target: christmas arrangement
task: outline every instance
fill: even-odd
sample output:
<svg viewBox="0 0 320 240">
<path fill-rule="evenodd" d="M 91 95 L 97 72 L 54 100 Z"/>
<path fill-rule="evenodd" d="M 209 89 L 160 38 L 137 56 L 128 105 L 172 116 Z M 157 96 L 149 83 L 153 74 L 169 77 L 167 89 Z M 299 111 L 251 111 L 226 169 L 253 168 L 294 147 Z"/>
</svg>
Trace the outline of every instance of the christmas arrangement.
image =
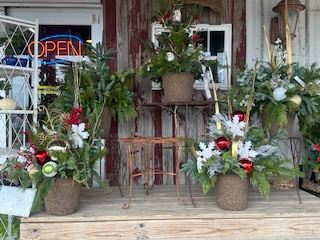
<svg viewBox="0 0 320 240">
<path fill-rule="evenodd" d="M 297 63 L 292 63 L 291 58 L 291 51 L 284 48 L 284 45 L 279 38 L 275 43 L 275 55 L 269 45 L 269 62 L 260 61 L 256 63 L 257 69 L 255 76 L 253 99 L 252 103 L 253 107 L 252 112 L 264 117 L 265 121 L 265 127 L 269 128 L 275 123 L 280 129 L 288 125 L 290 113 L 293 117 L 297 115 L 299 122 L 299 128 L 300 132 L 305 133 L 308 127 L 313 124 L 314 120 L 320 118 L 318 109 L 320 102 L 320 95 L 318 94 L 320 90 L 320 70 L 315 63 L 309 67 L 301 66 Z M 246 96 L 242 101 L 246 103 L 251 89 L 250 85 L 254 72 L 254 68 L 247 68 L 237 76 L 237 81 L 240 87 L 238 89 L 238 95 Z"/>
<path fill-rule="evenodd" d="M 233 111 L 233 106 L 232 101 L 228 99 L 227 113 L 223 114 L 220 113 L 219 104 L 216 100 L 215 107 L 215 113 L 212 117 L 208 126 L 208 133 L 205 139 L 199 141 L 195 140 L 191 141 L 191 150 L 196 160 L 191 159 L 186 163 L 182 165 L 181 171 L 186 173 L 186 174 L 202 184 L 203 193 L 207 193 L 210 189 L 214 188 L 219 175 L 232 174 L 239 176 L 243 179 L 249 178 L 252 183 L 257 186 L 260 192 L 268 198 L 270 195 L 270 178 L 277 178 L 280 182 L 287 178 L 293 179 L 296 176 L 303 176 L 299 169 L 293 165 L 291 159 L 284 159 L 278 156 L 277 151 L 278 148 L 277 143 L 278 136 L 271 137 L 256 121 L 250 121 L 250 114 L 254 91 L 254 82 L 255 78 L 253 77 L 250 84 L 251 88 L 248 99 L 248 103 L 246 107 L 246 111 L 237 110 Z M 217 96 L 214 84 L 213 83 L 214 96 Z"/>
<path fill-rule="evenodd" d="M 193 74 L 197 77 L 202 73 L 200 61 L 202 46 L 198 42 L 200 35 L 195 32 L 195 25 L 199 19 L 199 15 L 201 11 L 201 6 L 196 5 L 190 10 L 184 9 L 182 1 L 170 0 L 162 1 L 164 8 L 156 14 L 154 22 L 160 26 L 164 31 L 163 33 L 155 36 L 157 41 L 157 47 L 151 40 L 143 41 L 146 50 L 147 58 L 141 69 L 142 77 L 144 78 L 148 78 L 156 82 L 161 82 L 161 77 L 166 74 L 171 73 L 188 72 Z"/>
<path fill-rule="evenodd" d="M 74 105 L 67 111 L 57 108 L 49 108 L 49 110 L 43 106 L 39 106 L 37 115 L 42 117 L 34 127 L 25 133 L 29 143 L 27 148 L 22 148 L 18 154 L 17 158 L 9 159 L 2 168 L 2 174 L 4 179 L 11 184 L 12 183 L 26 189 L 35 184 L 37 191 L 33 206 L 32 211 L 40 211 L 42 207 L 42 202 L 48 194 L 53 183 L 59 179 L 71 179 L 76 183 L 89 187 L 92 185 L 92 181 L 96 181 L 107 193 L 110 189 L 104 180 L 100 178 L 94 167 L 97 162 L 106 155 L 108 150 L 104 147 L 99 137 L 101 108 L 87 108 L 86 112 L 83 112 L 80 99 L 80 78 L 76 73 L 77 66 L 74 64 Z"/>
</svg>

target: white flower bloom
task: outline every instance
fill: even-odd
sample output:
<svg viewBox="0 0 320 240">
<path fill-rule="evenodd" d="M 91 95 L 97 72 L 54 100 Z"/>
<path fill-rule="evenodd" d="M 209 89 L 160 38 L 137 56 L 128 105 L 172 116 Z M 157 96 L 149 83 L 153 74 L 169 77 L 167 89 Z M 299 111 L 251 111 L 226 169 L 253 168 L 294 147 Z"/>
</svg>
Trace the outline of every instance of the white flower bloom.
<svg viewBox="0 0 320 240">
<path fill-rule="evenodd" d="M 89 137 L 89 133 L 87 131 L 83 131 L 85 130 L 85 125 L 86 124 L 82 123 L 78 125 L 76 125 L 72 124 L 71 129 L 72 127 L 73 135 L 72 133 L 72 138 L 74 142 L 76 147 L 78 147 L 82 148 L 83 146 L 83 139 L 87 139 Z"/>
</svg>

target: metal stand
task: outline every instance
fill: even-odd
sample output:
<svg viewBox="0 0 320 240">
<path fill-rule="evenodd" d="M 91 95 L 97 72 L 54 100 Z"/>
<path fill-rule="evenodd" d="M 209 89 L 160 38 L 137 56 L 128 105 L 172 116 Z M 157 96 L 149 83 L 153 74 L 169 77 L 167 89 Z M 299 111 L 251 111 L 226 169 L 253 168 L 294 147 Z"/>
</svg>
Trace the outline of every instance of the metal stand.
<svg viewBox="0 0 320 240">
<path fill-rule="evenodd" d="M 293 163 L 294 167 L 299 167 L 300 163 L 301 153 L 301 139 L 298 137 L 290 137 L 286 139 L 280 139 L 280 141 L 286 145 L 288 149 L 290 149 Z M 302 204 L 302 202 L 299 191 L 299 181 L 298 177 L 295 177 L 294 182 L 295 180 L 295 188 L 299 199 L 299 203 Z M 284 151 L 281 151 L 283 155 L 286 155 L 282 152 Z"/>
<path fill-rule="evenodd" d="M 173 138 L 151 137 L 135 137 L 131 138 L 121 138 L 117 141 L 121 142 L 126 143 L 126 149 L 129 167 L 130 181 L 130 190 L 128 203 L 125 203 L 123 206 L 124 209 L 129 209 L 132 197 L 133 177 L 140 176 L 146 174 L 148 178 L 147 182 L 144 186 L 146 190 L 146 194 L 147 196 L 152 187 L 149 187 L 149 176 L 157 174 L 165 174 L 169 175 L 174 176 L 175 182 L 178 201 L 179 205 L 186 205 L 185 201 L 181 202 L 180 200 L 179 185 L 179 176 L 178 176 L 180 168 L 180 161 L 182 149 L 182 140 L 178 138 Z M 151 168 L 151 155 L 152 157 L 151 147 L 154 147 L 155 144 L 171 144 L 175 152 L 176 156 L 176 163 L 172 172 L 163 171 L 161 170 Z M 144 171 L 137 173 L 133 173 L 133 161 L 134 155 L 143 145 L 147 145 L 148 153 L 146 163 L 147 167 Z"/>
</svg>

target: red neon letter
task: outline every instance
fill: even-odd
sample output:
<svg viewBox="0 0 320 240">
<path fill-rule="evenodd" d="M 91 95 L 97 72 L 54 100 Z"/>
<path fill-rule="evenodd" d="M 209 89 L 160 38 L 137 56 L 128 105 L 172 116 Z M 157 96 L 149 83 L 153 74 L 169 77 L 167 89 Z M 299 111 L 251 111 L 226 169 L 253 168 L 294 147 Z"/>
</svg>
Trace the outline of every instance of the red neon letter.
<svg viewBox="0 0 320 240">
<path fill-rule="evenodd" d="M 57 44 L 57 54 L 58 56 L 65 55 L 67 54 L 61 54 L 62 51 L 66 51 L 67 49 L 67 41 L 63 40 L 64 41 L 58 41 Z M 69 56 L 69 53 L 68 54 Z"/>
<path fill-rule="evenodd" d="M 71 41 L 70 41 L 66 44 L 68 44 L 68 55 L 70 55 L 82 56 L 82 46 L 80 40 L 78 43 L 78 52 L 77 50 L 74 45 L 73 45 Z M 72 49 L 72 53 L 70 54 L 70 49 Z"/>
<path fill-rule="evenodd" d="M 56 46 L 55 42 L 51 41 L 46 41 L 45 44 L 45 57 L 48 57 L 48 53 L 51 52 L 55 53 L 54 52 L 55 48 L 56 50 Z M 51 43 L 51 49 L 49 46 Z"/>
</svg>

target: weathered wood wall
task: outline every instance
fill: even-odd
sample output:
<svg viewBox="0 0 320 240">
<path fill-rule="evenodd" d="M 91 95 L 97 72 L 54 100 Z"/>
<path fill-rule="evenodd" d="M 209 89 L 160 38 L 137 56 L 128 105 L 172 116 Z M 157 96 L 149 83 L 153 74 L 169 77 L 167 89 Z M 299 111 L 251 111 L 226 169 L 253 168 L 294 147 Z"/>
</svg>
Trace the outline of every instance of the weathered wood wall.
<svg viewBox="0 0 320 240">
<path fill-rule="evenodd" d="M 132 80 L 136 82 L 134 89 L 136 93 L 135 103 L 137 107 L 138 115 L 135 120 L 121 124 L 113 122 L 111 130 L 110 137 L 107 142 L 107 146 L 109 153 L 106 159 L 106 177 L 111 185 L 128 185 L 128 170 L 126 154 L 124 145 L 117 142 L 116 139 L 120 137 L 144 136 L 183 137 L 197 137 L 203 135 L 210 116 L 213 112 L 209 107 L 195 115 L 197 108 L 191 109 L 187 117 L 184 106 L 178 108 L 175 115 L 170 111 L 157 108 L 145 108 L 144 103 L 158 102 L 162 102 L 162 91 L 151 91 L 151 81 L 136 79 Z M 106 0 L 103 1 L 105 16 L 105 32 L 107 40 L 107 47 L 114 47 L 114 40 L 116 40 L 116 49 L 118 50 L 117 61 L 117 69 L 120 70 L 130 67 L 139 67 L 143 60 L 143 49 L 140 40 L 150 38 L 151 22 L 151 18 L 153 10 L 159 8 L 159 1 L 155 0 L 130 0 L 126 1 Z M 222 8 L 221 12 L 214 11 L 213 8 L 205 7 L 201 18 L 201 23 L 217 24 L 237 22 L 233 28 L 235 34 L 233 38 L 234 47 L 233 60 L 235 63 L 244 62 L 245 56 L 245 0 L 238 0 L 234 1 L 226 0 L 217 1 Z M 154 152 L 154 157 L 155 167 L 165 170 L 172 170 L 174 161 L 171 150 L 158 146 Z M 145 163 L 140 160 L 146 157 L 146 152 L 144 148 L 136 154 L 134 169 L 139 170 L 143 169 Z M 171 177 L 156 175 L 156 184 L 173 184 L 173 179 Z M 206 100 L 203 91 L 195 91 L 195 100 Z M 181 176 L 180 183 L 186 183 L 185 177 Z M 137 183 L 142 184 L 145 179 L 137 179 Z M 186 119 L 190 120 L 187 124 L 189 129 L 186 133 Z M 186 155 L 183 155 L 183 161 L 186 162 Z M 175 125 L 174 119 L 178 120 Z"/>
</svg>

